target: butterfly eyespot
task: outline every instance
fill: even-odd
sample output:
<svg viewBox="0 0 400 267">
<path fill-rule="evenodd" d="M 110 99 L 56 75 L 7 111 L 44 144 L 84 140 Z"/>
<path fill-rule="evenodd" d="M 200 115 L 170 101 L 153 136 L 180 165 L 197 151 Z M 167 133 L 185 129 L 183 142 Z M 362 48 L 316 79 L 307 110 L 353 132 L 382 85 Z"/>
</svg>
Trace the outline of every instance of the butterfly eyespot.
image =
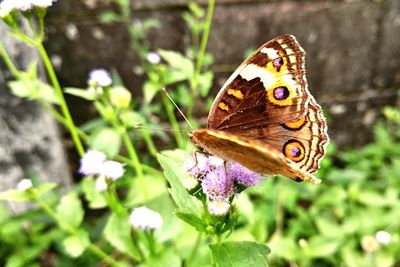
<svg viewBox="0 0 400 267">
<path fill-rule="evenodd" d="M 281 67 L 284 63 L 282 58 L 280 57 L 278 58 L 277 58 L 273 60 L 273 65 L 277 71 L 279 71 Z"/>
<path fill-rule="evenodd" d="M 283 86 L 279 86 L 279 87 L 274 88 L 273 93 L 273 97 L 277 100 L 283 100 L 288 98 L 290 94 L 290 93 L 287 87 Z"/>
<path fill-rule="evenodd" d="M 283 152 L 286 157 L 294 161 L 294 162 L 298 162 L 302 160 L 305 156 L 305 151 L 304 147 L 299 141 L 293 140 L 288 140 L 283 147 Z"/>
</svg>

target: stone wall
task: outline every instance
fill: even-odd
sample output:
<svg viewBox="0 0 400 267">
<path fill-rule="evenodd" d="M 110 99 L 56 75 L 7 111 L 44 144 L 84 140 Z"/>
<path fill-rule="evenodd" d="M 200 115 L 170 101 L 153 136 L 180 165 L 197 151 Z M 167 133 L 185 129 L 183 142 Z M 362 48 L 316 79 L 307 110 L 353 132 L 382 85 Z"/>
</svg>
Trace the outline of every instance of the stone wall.
<svg viewBox="0 0 400 267">
<path fill-rule="evenodd" d="M 15 187 L 20 180 L 27 177 L 31 178 L 36 177 L 38 182 L 57 182 L 62 190 L 71 185 L 71 177 L 65 153 L 64 147 L 57 124 L 50 114 L 42 108 L 39 104 L 16 97 L 12 95 L 6 85 L 6 81 L 13 78 L 0 59 L 0 155 L 0 192 Z M 6 48 L 17 67 L 24 70 L 30 62 L 39 58 L 32 47 L 21 44 L 21 42 L 8 36 L 6 27 L 0 20 L 0 34 L 2 43 Z M 27 207 L 22 203 L 9 203 L 15 212 Z"/>
<path fill-rule="evenodd" d="M 256 48 L 273 37 L 285 33 L 290 33 L 295 35 L 307 52 L 307 75 L 311 91 L 329 114 L 329 131 L 333 141 L 342 146 L 364 144 L 372 138 L 371 124 L 379 117 L 381 108 L 387 105 L 400 105 L 398 90 L 400 86 L 400 2 L 396 0 L 367 1 L 363 0 L 345 1 L 256 1 L 222 0 L 217 1 L 208 49 L 214 56 L 216 65 L 232 66 L 229 71 L 217 73 L 212 94 L 215 94 L 236 66 L 240 64 L 247 48 Z M 99 66 L 116 67 L 129 87 L 139 94 L 143 78 L 135 75 L 132 68 L 138 61 L 129 47 L 129 35 L 121 24 L 103 25 L 98 22 L 97 14 L 111 6 L 110 1 L 90 0 L 80 1 L 72 0 L 59 2 L 52 8 L 48 19 L 49 29 L 48 36 L 50 41 L 48 47 L 54 56 L 63 60 L 58 73 L 65 85 L 84 86 L 87 72 L 92 68 Z M 186 0 L 135 0 L 130 3 L 136 19 L 157 18 L 161 23 L 161 27 L 151 32 L 149 38 L 154 48 L 182 50 L 190 43 L 190 35 L 180 14 L 186 9 Z M 198 116 L 208 114 L 206 110 Z"/>
</svg>

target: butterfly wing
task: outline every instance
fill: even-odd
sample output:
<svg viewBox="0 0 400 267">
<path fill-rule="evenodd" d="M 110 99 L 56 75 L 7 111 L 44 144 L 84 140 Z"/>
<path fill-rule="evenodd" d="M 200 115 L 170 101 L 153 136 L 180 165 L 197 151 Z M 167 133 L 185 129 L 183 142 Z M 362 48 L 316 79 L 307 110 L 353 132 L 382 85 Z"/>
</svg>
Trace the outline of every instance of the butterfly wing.
<svg viewBox="0 0 400 267">
<path fill-rule="evenodd" d="M 224 159 L 237 162 L 251 170 L 266 175 L 283 175 L 297 181 L 307 180 L 317 185 L 321 181 L 311 174 L 302 170 L 292 161 L 287 158 L 279 151 L 272 147 L 263 143 L 258 140 L 227 133 L 228 132 L 209 129 L 199 129 L 191 132 L 191 138 L 193 142 L 204 148 L 208 152 Z"/>
<path fill-rule="evenodd" d="M 264 146 L 268 150 L 273 147 L 273 151 L 295 163 L 302 171 L 310 173 L 315 172 L 319 167 L 319 163 L 325 152 L 328 141 L 327 126 L 320 107 L 308 90 L 305 74 L 305 52 L 294 37 L 290 35 L 282 35 L 264 44 L 238 68 L 221 89 L 210 111 L 208 119 L 208 127 L 246 138 L 246 141 L 253 140 L 259 140 L 258 147 Z M 264 152 L 263 161 L 254 161 L 260 164 L 265 164 L 270 168 L 271 157 L 266 157 Z M 232 153 L 225 151 L 225 147 L 221 147 L 220 156 L 226 160 L 230 156 L 225 154 Z M 245 148 L 236 143 L 235 148 L 241 151 Z M 280 169 L 285 164 L 278 164 Z M 263 169 L 262 165 L 257 167 Z"/>
<path fill-rule="evenodd" d="M 213 104 L 208 117 L 208 128 L 232 131 L 244 131 L 249 128 L 256 126 L 257 127 L 291 121 L 295 121 L 306 114 L 309 101 L 307 83 L 305 76 L 305 63 L 304 59 L 305 53 L 293 35 L 283 35 L 273 39 L 262 46 L 241 65 L 231 76 L 224 85 L 217 96 Z"/>
<path fill-rule="evenodd" d="M 329 141 L 327 130 L 327 125 L 320 106 L 316 102 L 314 98 L 310 94 L 310 100 L 307 113 L 296 121 L 270 125 L 262 127 L 256 127 L 250 128 L 245 131 L 229 131 L 230 133 L 253 139 L 259 140 L 264 144 L 273 148 L 277 151 L 297 164 L 301 170 L 312 173 L 318 170 L 320 162 L 326 151 L 326 147 Z"/>
</svg>

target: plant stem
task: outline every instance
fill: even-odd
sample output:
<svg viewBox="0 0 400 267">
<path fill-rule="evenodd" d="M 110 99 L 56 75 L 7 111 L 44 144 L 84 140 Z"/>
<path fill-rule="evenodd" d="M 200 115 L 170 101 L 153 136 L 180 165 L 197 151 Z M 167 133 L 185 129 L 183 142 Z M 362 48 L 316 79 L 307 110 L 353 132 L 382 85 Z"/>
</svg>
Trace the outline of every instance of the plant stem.
<svg viewBox="0 0 400 267">
<path fill-rule="evenodd" d="M 124 131 L 122 133 L 122 137 L 129 156 L 132 161 L 133 164 L 140 183 L 141 184 L 141 188 L 143 192 L 144 199 L 147 200 L 149 196 L 145 179 L 143 174 L 143 170 L 136 151 L 126 130 L 124 127 Z"/>
<path fill-rule="evenodd" d="M 144 139 L 148 149 L 150 153 L 153 157 L 157 157 L 156 156 L 158 152 L 158 151 L 154 143 L 148 130 L 142 128 L 140 130 Z"/>
<path fill-rule="evenodd" d="M 64 117 L 66 121 L 67 127 L 70 132 L 73 141 L 78 152 L 81 157 L 84 153 L 84 148 L 79 137 L 76 127 L 73 121 L 66 102 L 63 93 L 62 89 L 60 85 L 56 76 L 55 72 L 48 55 L 44 47 L 42 42 L 37 42 L 37 47 L 42 58 L 46 69 L 52 84 L 55 89 L 57 95 L 60 102 L 61 109 Z"/>
<path fill-rule="evenodd" d="M 2 42 L 0 40 L 0 54 L 9 70 L 10 70 L 13 76 L 17 78 L 19 76 L 19 72 L 18 70 L 13 63 L 11 59 Z"/>
<path fill-rule="evenodd" d="M 44 201 L 34 193 L 33 192 L 33 197 L 35 201 L 58 225 L 62 230 L 71 235 L 76 235 L 78 232 L 78 230 L 64 223 L 45 201 Z M 88 248 L 93 254 L 95 254 L 101 258 L 106 262 L 112 266 L 119 266 L 119 263 L 112 258 L 100 248 L 96 246 L 96 245 L 89 241 L 90 242 Z"/>
<path fill-rule="evenodd" d="M 207 14 L 203 32 L 202 35 L 199 51 L 197 57 L 197 59 L 194 73 L 193 78 L 191 82 L 191 94 L 192 99 L 191 104 L 188 109 L 188 114 L 189 120 L 191 120 L 193 115 L 193 111 L 196 95 L 197 94 L 199 81 L 198 81 L 201 70 L 203 63 L 203 59 L 206 51 L 208 40 L 209 35 L 211 27 L 215 4 L 215 0 L 209 0 L 207 10 Z"/>
</svg>

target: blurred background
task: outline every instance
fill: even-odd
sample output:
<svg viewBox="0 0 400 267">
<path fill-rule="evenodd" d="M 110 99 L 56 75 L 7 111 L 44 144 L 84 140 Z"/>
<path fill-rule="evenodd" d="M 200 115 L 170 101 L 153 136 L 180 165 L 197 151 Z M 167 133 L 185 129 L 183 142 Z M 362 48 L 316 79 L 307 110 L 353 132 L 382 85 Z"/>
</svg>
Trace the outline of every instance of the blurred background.
<svg viewBox="0 0 400 267">
<path fill-rule="evenodd" d="M 319 177 L 327 181 L 322 189 L 291 196 L 291 184 L 284 189 L 278 199 L 288 199 L 280 216 L 288 219 L 288 223 L 278 227 L 271 221 L 267 230 L 261 232 L 266 240 L 280 235 L 285 228 L 291 237 L 272 247 L 281 259 L 276 260 L 277 266 L 294 266 L 290 262 L 302 262 L 299 255 L 295 254 L 296 246 L 304 247 L 303 237 L 315 234 L 303 230 L 311 225 L 312 216 L 326 215 L 317 225 L 318 232 L 326 235 L 324 242 L 316 241 L 314 247 L 324 247 L 323 251 L 309 257 L 302 266 L 400 266 L 399 223 L 400 194 L 400 127 L 399 109 L 400 105 L 400 0 L 299 0 L 293 1 L 221 0 L 216 2 L 205 60 L 212 74 L 210 89 L 205 96 L 194 103 L 193 116 L 204 127 L 211 102 L 224 82 L 249 53 L 276 36 L 287 33 L 295 35 L 306 52 L 306 66 L 309 89 L 323 108 L 328 121 L 331 143 L 328 157 L 323 162 Z M 88 71 L 98 67 L 104 67 L 113 72 L 133 94 L 133 101 L 139 103 L 146 98 L 152 98 L 142 111 L 156 115 L 161 96 L 151 91 L 149 72 L 143 62 L 152 63 L 148 53 L 159 53 L 159 49 L 179 51 L 190 55 L 192 49 L 200 44 L 195 12 L 202 18 L 208 1 L 197 1 L 198 7 L 189 5 L 186 0 L 145 0 L 125 1 L 97 0 L 59 0 L 49 10 L 46 20 L 46 46 L 63 87 L 87 88 Z M 59 126 L 37 104 L 11 96 L 5 86 L 5 81 L 11 78 L 4 65 L 0 65 L 0 170 L 1 190 L 9 188 L 28 172 L 34 172 L 46 180 L 55 180 L 67 186 L 79 178 L 76 173 L 79 159 L 65 129 Z M 383 252 L 382 261 L 369 261 L 374 249 L 368 241 L 361 242 L 365 236 L 374 236 L 379 231 L 389 231 L 394 245 Z M 67 99 L 73 116 L 78 125 L 83 125 L 96 116 L 96 110 L 80 98 L 68 95 Z M 1 39 L 6 41 L 15 59 L 23 66 L 32 58 L 36 57 L 35 53 L 6 38 L 0 24 Z M 173 83 L 167 86 L 185 113 L 185 88 Z M 154 142 L 160 148 L 174 148 L 174 142 L 159 135 Z M 155 115 L 148 117 L 161 127 L 169 128 L 168 119 Z M 321 195 L 321 200 L 312 211 L 307 210 L 308 204 Z M 273 202 L 276 192 L 268 196 L 258 196 L 261 200 Z M 354 237 L 350 243 L 344 243 L 348 237 Z M 294 211 L 300 205 L 305 211 Z M 375 219 L 365 225 L 372 215 Z M 182 130 L 187 126 L 181 121 Z M 325 244 L 335 244 L 329 248 Z"/>
</svg>

